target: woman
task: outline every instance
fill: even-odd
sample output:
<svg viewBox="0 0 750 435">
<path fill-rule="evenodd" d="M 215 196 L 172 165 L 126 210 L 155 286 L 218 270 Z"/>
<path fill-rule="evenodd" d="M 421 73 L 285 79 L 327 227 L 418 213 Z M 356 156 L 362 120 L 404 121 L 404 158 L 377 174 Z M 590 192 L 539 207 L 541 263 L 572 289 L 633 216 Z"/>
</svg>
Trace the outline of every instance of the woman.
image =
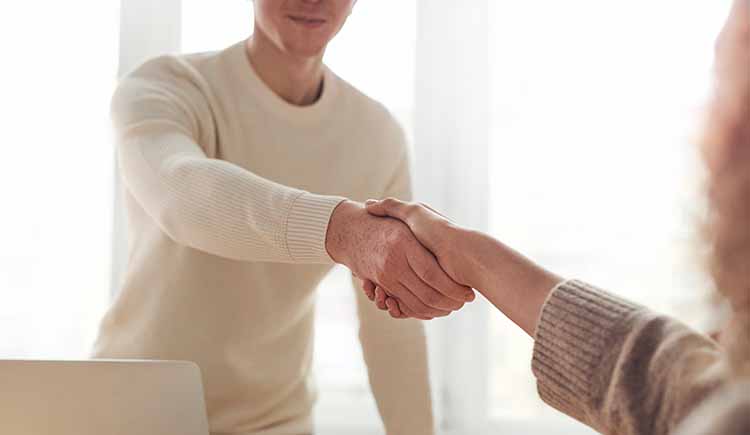
<svg viewBox="0 0 750 435">
<path fill-rule="evenodd" d="M 567 281 L 536 265 L 498 241 L 480 233 L 459 228 L 428 207 L 391 200 L 368 202 L 368 210 L 375 215 L 398 218 L 407 224 L 422 243 L 436 255 L 441 265 L 456 281 L 477 289 L 535 340 L 532 368 L 538 382 L 539 394 L 545 402 L 605 434 L 750 435 L 750 0 L 736 0 L 717 44 L 717 90 L 711 109 L 703 149 L 709 176 L 708 197 L 712 208 L 706 231 L 711 249 L 710 267 L 717 287 L 733 306 L 732 315 L 722 333 L 721 345 L 673 320 L 580 281 Z M 394 317 L 414 317 L 408 308 L 367 281 L 364 288 L 370 298 Z"/>
</svg>

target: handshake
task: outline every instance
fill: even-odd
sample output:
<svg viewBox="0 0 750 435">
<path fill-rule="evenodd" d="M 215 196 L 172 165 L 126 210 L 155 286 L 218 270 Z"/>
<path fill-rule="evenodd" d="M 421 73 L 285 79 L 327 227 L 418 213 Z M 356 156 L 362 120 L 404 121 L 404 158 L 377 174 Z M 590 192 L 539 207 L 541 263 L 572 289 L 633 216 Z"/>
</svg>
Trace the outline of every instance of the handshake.
<svg viewBox="0 0 750 435">
<path fill-rule="evenodd" d="M 366 295 L 382 310 L 387 310 L 393 318 L 415 318 L 425 320 L 447 316 L 475 299 L 473 288 L 479 288 L 478 262 L 472 260 L 471 252 L 478 252 L 467 245 L 481 243 L 482 234 L 460 228 L 426 205 L 407 203 L 394 199 L 387 199 L 380 201 L 369 201 L 364 205 L 346 200 L 337 207 L 331 218 L 325 244 L 331 257 L 335 262 L 345 265 L 362 281 Z"/>
</svg>

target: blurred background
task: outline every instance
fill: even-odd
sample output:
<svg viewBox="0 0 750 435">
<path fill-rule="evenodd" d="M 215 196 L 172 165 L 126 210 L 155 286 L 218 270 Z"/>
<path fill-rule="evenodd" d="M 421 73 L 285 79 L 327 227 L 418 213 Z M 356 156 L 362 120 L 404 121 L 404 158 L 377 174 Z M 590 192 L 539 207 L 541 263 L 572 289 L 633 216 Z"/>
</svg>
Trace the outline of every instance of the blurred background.
<svg viewBox="0 0 750 435">
<path fill-rule="evenodd" d="M 707 280 L 696 252 L 696 225 L 702 211 L 700 166 L 695 146 L 704 101 L 711 89 L 712 43 L 728 11 L 729 0 L 569 0 L 359 0 L 352 17 L 325 57 L 328 65 L 342 77 L 387 106 L 407 128 L 413 148 L 418 199 L 432 203 L 459 222 L 489 232 L 561 275 L 584 279 L 675 316 L 702 330 L 713 328 L 712 319 L 698 316 L 696 308 L 709 303 Z M 118 286 L 126 235 L 118 199 L 108 106 L 118 76 L 148 56 L 164 52 L 219 51 L 252 33 L 252 4 L 244 0 L 127 0 L 100 0 L 96 2 L 10 2 L 0 6 L 2 149 L 0 156 L 0 197 L 3 201 L 0 238 L 0 358 L 86 358 L 100 319 Z M 442 432 L 450 434 L 586 434 L 592 432 L 545 407 L 537 397 L 530 369 L 531 339 L 483 301 L 428 326 L 434 398 Z M 324 281 L 319 292 L 315 369 L 321 393 L 316 415 L 321 434 L 382 432 L 359 348 L 353 295 L 345 269 L 336 269 Z"/>
</svg>

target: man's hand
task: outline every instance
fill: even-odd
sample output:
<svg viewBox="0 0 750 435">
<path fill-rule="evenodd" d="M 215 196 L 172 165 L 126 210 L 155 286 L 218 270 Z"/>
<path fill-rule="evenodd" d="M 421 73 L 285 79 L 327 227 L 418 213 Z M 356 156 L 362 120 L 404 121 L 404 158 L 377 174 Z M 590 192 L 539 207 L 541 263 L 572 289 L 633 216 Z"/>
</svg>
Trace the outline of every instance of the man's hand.
<svg viewBox="0 0 750 435">
<path fill-rule="evenodd" d="M 457 254 L 462 251 L 461 245 L 472 235 L 471 231 L 456 226 L 444 216 L 425 204 L 406 203 L 396 199 L 389 198 L 381 201 L 367 201 L 367 211 L 376 216 L 395 218 L 405 223 L 420 243 L 433 253 L 440 265 L 451 278 L 462 285 L 471 286 L 469 256 Z M 403 306 L 403 301 L 385 291 L 372 282 L 365 280 L 363 284 L 364 289 L 368 296 L 381 310 L 388 310 L 392 317 L 399 318 L 411 317 Z"/>
<path fill-rule="evenodd" d="M 331 217 L 326 238 L 326 247 L 333 261 L 348 267 L 359 278 L 376 284 L 381 290 L 399 301 L 404 314 L 414 318 L 428 319 L 445 316 L 462 307 L 465 302 L 473 300 L 475 296 L 471 289 L 458 284 L 445 273 L 435 258 L 415 237 L 404 223 L 394 219 L 378 217 L 368 213 L 362 204 L 344 200 L 334 211 Z"/>
</svg>

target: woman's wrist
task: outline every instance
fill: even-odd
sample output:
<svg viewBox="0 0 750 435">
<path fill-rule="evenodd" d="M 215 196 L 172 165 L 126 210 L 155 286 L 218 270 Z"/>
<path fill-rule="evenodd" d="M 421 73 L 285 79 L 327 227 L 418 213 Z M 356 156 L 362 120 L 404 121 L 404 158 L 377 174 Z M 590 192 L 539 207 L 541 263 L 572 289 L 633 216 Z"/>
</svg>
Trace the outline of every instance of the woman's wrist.
<svg viewBox="0 0 750 435">
<path fill-rule="evenodd" d="M 531 336 L 533 336 L 543 306 L 549 294 L 563 279 L 546 270 L 499 241 L 481 233 L 477 233 L 468 238 L 472 247 L 465 252 L 470 252 L 470 284 L 481 293 L 495 306 Z"/>
<path fill-rule="evenodd" d="M 490 287 L 494 287 L 497 281 L 496 278 L 500 268 L 503 268 L 503 263 L 505 256 L 505 246 L 495 239 L 481 232 L 477 231 L 467 230 L 461 239 L 462 243 L 458 252 L 465 253 L 463 270 L 466 269 L 466 276 L 467 284 L 481 292 L 483 292 Z"/>
</svg>

